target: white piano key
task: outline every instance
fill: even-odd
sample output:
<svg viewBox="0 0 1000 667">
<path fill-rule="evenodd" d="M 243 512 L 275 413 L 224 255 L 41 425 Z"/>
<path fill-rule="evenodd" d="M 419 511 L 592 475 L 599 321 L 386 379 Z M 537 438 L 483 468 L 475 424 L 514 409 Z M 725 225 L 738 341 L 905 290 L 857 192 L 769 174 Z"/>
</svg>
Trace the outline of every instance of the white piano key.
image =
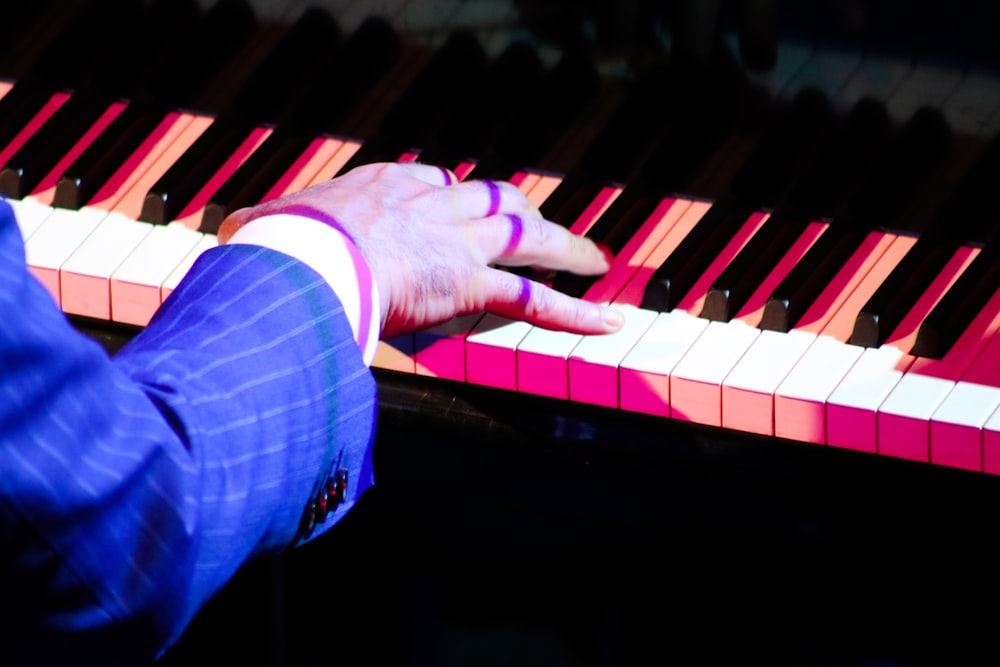
<svg viewBox="0 0 1000 667">
<path fill-rule="evenodd" d="M 879 348 L 863 349 L 860 357 L 827 399 L 827 443 L 833 446 L 874 453 L 878 451 L 877 411 L 879 407 L 902 378 L 913 359 L 895 345 L 884 345 Z"/>
<path fill-rule="evenodd" d="M 992 381 L 997 372 L 977 367 L 978 362 L 1000 330 L 1000 291 L 987 304 L 948 352 L 940 359 L 917 357 L 907 372 L 879 408 L 878 428 L 879 453 L 929 462 L 932 453 L 930 423 L 935 412 L 959 381 L 965 377 L 976 378 L 981 371 L 980 379 Z"/>
<path fill-rule="evenodd" d="M 28 268 L 45 286 L 58 304 L 61 297 L 60 280 L 60 270 L 64 263 L 94 230 L 107 214 L 104 210 L 89 209 L 77 211 L 57 208 L 38 228 L 26 242 L 25 249 Z"/>
<path fill-rule="evenodd" d="M 691 346 L 707 328 L 709 321 L 692 315 L 682 310 L 676 309 L 668 313 L 660 313 L 647 330 L 622 361 L 619 371 L 621 409 L 669 417 L 673 416 L 671 405 L 670 384 L 671 373 Z"/>
<path fill-rule="evenodd" d="M 775 420 L 775 436 L 820 444 L 826 442 L 826 429 L 825 408 L 826 400 L 860 356 L 864 349 L 824 335 L 820 335 L 809 347 L 778 387 L 774 397 Z"/>
<path fill-rule="evenodd" d="M 161 303 L 161 288 L 171 274 L 185 259 L 197 244 L 204 238 L 204 234 L 192 230 L 182 225 L 171 224 L 166 226 L 156 225 L 111 276 L 111 317 L 114 321 L 141 326 L 145 326 Z"/>
<path fill-rule="evenodd" d="M 881 405 L 914 362 L 916 358 L 906 353 L 913 347 L 921 323 L 977 253 L 973 248 L 962 248 L 957 251 L 923 292 L 914 305 L 879 349 L 867 349 L 827 400 L 827 441 L 830 445 L 870 452 L 878 451 L 878 431 L 876 415 Z"/>
<path fill-rule="evenodd" d="M 990 417 L 983 426 L 983 471 L 992 474 L 1000 474 L 1000 408 L 998 408 Z"/>
<path fill-rule="evenodd" d="M 938 464 L 978 471 L 984 469 L 984 451 L 983 432 L 987 422 L 1000 406 L 1000 387 L 960 381 L 945 398 L 932 416 L 930 424 L 931 462 Z"/>
<path fill-rule="evenodd" d="M 569 387 L 568 358 L 582 339 L 582 335 L 559 331 L 555 331 L 536 327 L 531 329 L 519 344 L 516 353 L 518 391 L 569 400 Z"/>
<path fill-rule="evenodd" d="M 729 322 L 711 322 L 702 334 L 686 353 L 671 374 L 670 388 L 672 409 L 674 418 L 715 426 L 722 426 L 722 383 L 759 334 L 760 330 L 741 321 L 736 320 Z"/>
<path fill-rule="evenodd" d="M 625 316 L 625 323 L 619 331 L 606 335 L 584 337 L 572 352 L 568 360 L 569 396 L 571 400 L 615 408 L 619 407 L 619 365 L 659 314 L 654 311 L 628 306 L 616 306 Z"/>
<path fill-rule="evenodd" d="M 134 221 L 119 214 L 102 212 L 106 216 L 88 237 L 73 253 L 60 269 L 61 308 L 67 313 L 107 320 L 111 319 L 110 276 L 152 230 L 152 224 Z"/>
<path fill-rule="evenodd" d="M 201 254 L 206 251 L 218 245 L 217 237 L 213 234 L 205 234 L 168 276 L 161 286 L 161 302 L 166 300 L 190 269 Z"/>
<path fill-rule="evenodd" d="M 465 341 L 466 336 L 483 316 L 483 312 L 453 318 L 443 323 L 414 333 L 415 374 L 461 381 L 466 381 L 466 364 Z"/>
<path fill-rule="evenodd" d="M 724 427 L 765 435 L 774 435 L 774 396 L 778 387 L 812 343 L 816 340 L 816 335 L 805 331 L 793 330 L 787 333 L 763 330 L 753 341 L 744 354 L 723 381 L 722 390 L 722 419 Z"/>
<path fill-rule="evenodd" d="M 929 432 L 929 418 L 955 385 L 954 381 L 917 373 L 909 373 L 902 377 L 879 408 L 878 415 L 878 446 L 880 454 L 895 456 L 921 461 L 930 461 Z"/>
<path fill-rule="evenodd" d="M 522 340 L 533 327 L 528 323 L 488 313 L 479 321 L 466 338 L 466 365 L 467 381 L 476 384 L 514 391 L 517 387 L 516 350 Z"/>
<path fill-rule="evenodd" d="M 945 399 L 931 418 L 931 462 L 975 470 L 983 470 L 986 463 L 984 436 L 986 423 L 990 417 L 1000 406 L 1000 334 L 994 333 L 963 375 L 956 387 Z"/>
<path fill-rule="evenodd" d="M 11 199 L 7 200 L 14 211 L 23 239 L 27 240 L 53 212 L 53 207 L 42 203 L 36 199 L 30 197 L 23 199 Z"/>
</svg>

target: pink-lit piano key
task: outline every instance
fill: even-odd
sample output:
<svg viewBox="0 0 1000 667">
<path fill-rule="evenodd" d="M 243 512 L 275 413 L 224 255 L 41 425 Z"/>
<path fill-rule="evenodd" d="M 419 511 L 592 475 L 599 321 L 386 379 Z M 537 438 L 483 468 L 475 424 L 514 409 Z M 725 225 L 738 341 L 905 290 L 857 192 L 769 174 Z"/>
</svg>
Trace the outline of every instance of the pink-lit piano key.
<svg viewBox="0 0 1000 667">
<path fill-rule="evenodd" d="M 518 346 L 516 353 L 517 384 L 520 392 L 535 394 L 569 400 L 569 376 L 567 359 L 582 337 L 578 335 L 559 331 L 553 331 L 536 327 L 531 329 Z"/>
<path fill-rule="evenodd" d="M 992 474 L 1000 474 L 1000 408 L 998 408 L 990 417 L 983 426 L 983 471 Z"/>
<path fill-rule="evenodd" d="M 180 265 L 202 239 L 204 235 L 181 225 L 172 224 L 168 225 L 154 225 L 151 231 L 111 276 L 110 286 L 111 294 L 111 320 L 141 326 L 147 325 L 153 314 L 161 304 L 162 296 L 161 287 L 174 270 Z"/>
<path fill-rule="evenodd" d="M 934 412 L 990 340 L 1000 329 L 1000 294 L 997 294 L 976 318 L 942 359 L 917 357 L 879 408 L 878 425 L 878 452 L 882 454 L 923 461 L 930 461 L 930 421 Z"/>
<path fill-rule="evenodd" d="M 976 254 L 972 248 L 964 248 L 957 253 L 922 295 L 881 347 L 864 351 L 859 359 L 843 378 L 827 400 L 827 443 L 834 446 L 875 453 L 879 450 L 876 417 L 879 407 L 910 367 L 914 358 L 906 353 L 914 344 L 919 325 Z"/>
<path fill-rule="evenodd" d="M 306 188 L 317 174 L 337 153 L 344 146 L 344 140 L 325 138 L 320 137 L 313 140 L 307 148 L 266 194 L 261 199 L 262 203 Z"/>
<path fill-rule="evenodd" d="M 757 328 L 745 324 L 729 327 L 727 323 L 713 322 L 688 351 L 671 374 L 671 401 L 676 419 L 683 419 L 721 427 L 722 415 L 722 382 L 758 334 Z M 700 314 L 707 290 L 769 216 L 765 213 L 758 212 L 750 216 L 688 293 L 678 303 L 677 308 L 693 314 Z"/>
<path fill-rule="evenodd" d="M 1000 405 L 1000 388 L 961 381 L 955 385 L 935 412 L 930 423 L 931 461 L 937 464 L 977 471 L 984 470 L 983 427 Z"/>
<path fill-rule="evenodd" d="M 860 356 L 863 349 L 848 343 L 857 314 L 895 265 L 914 243 L 914 239 L 881 233 L 871 233 L 865 240 L 817 301 L 802 317 L 803 326 L 796 329 L 817 337 L 798 358 L 786 357 L 776 363 L 793 363 L 791 368 L 775 392 L 775 436 L 821 444 L 826 444 L 826 400 Z M 881 261 L 884 255 L 890 257 L 890 261 Z"/>
<path fill-rule="evenodd" d="M 691 200 L 667 198 L 655 210 L 624 246 L 608 272 L 593 284 L 584 297 L 588 301 L 613 304 L 626 315 L 625 325 L 619 331 L 609 335 L 583 337 L 570 355 L 568 363 L 570 399 L 617 408 L 619 399 L 618 369 L 622 361 L 656 318 L 656 312 L 639 308 L 641 304 L 631 293 L 623 295 L 625 288 L 642 268 L 654 270 L 658 264 L 650 265 L 650 257 L 686 213 L 692 204 Z"/>
<path fill-rule="evenodd" d="M 727 428 L 767 435 L 773 435 L 773 407 L 772 394 L 780 379 L 773 376 L 771 365 L 766 358 L 761 359 L 759 355 L 750 354 L 763 332 L 756 328 L 759 324 L 768 298 L 826 228 L 823 223 L 812 223 L 761 283 L 732 321 L 725 325 L 733 340 L 723 344 L 728 347 L 743 349 L 743 354 L 726 376 L 722 385 L 722 425 Z M 755 328 L 758 333 L 753 337 L 747 336 L 744 330 L 747 325 Z"/>
<path fill-rule="evenodd" d="M 562 180 L 560 176 L 546 175 L 540 175 L 537 181 L 526 194 L 530 203 L 539 208 L 544 202 L 560 184 Z"/>
<path fill-rule="evenodd" d="M 516 350 L 521 341 L 532 328 L 531 324 L 487 313 L 467 335 L 465 348 L 467 381 L 474 384 L 513 390 L 517 390 Z"/>
<path fill-rule="evenodd" d="M 625 323 L 619 331 L 605 335 L 584 337 L 574 349 L 568 360 L 569 396 L 571 400 L 615 408 L 619 407 L 619 364 L 647 331 L 657 316 L 657 312 L 619 304 L 618 309 L 625 315 Z"/>
<path fill-rule="evenodd" d="M 77 211 L 55 208 L 52 213 L 26 242 L 25 249 L 27 264 L 30 271 L 47 289 L 57 303 L 61 303 L 60 269 L 65 262 L 106 216 L 108 212 L 94 209 Z"/>
<path fill-rule="evenodd" d="M 509 182 L 516 186 L 525 194 L 529 194 L 533 187 L 538 184 L 541 179 L 541 174 L 530 172 L 518 172 L 509 177 Z"/>
<path fill-rule="evenodd" d="M 213 121 L 210 117 L 179 113 L 169 113 L 151 134 L 92 198 L 88 205 L 117 211 L 133 219 L 138 219 L 146 193 Z"/>
<path fill-rule="evenodd" d="M 270 135 L 274 129 L 266 127 L 255 127 L 223 164 L 216 173 L 212 175 L 201 189 L 177 216 L 174 221 L 196 230 L 200 227 L 205 207 L 214 193 L 229 179 L 250 156 Z"/>
<path fill-rule="evenodd" d="M 201 238 L 174 269 L 170 273 L 164 281 L 160 288 L 160 296 L 161 302 L 166 300 L 191 268 L 195 262 L 205 251 L 218 246 L 218 241 L 216 236 L 211 234 L 204 234 Z"/>
<path fill-rule="evenodd" d="M 4 166 L 7 162 L 45 123 L 70 97 L 69 93 L 60 92 L 53 94 L 50 98 L 25 126 L 17 133 L 8 145 L 0 148 L 0 167 Z"/>
<path fill-rule="evenodd" d="M 466 162 L 461 162 L 454 167 L 453 172 L 460 181 L 464 181 L 475 168 L 476 164 L 475 162 L 465 161 Z"/>
<path fill-rule="evenodd" d="M 587 339 L 580 335 L 535 328 L 530 331 L 518 345 L 517 356 L 518 388 L 525 392 L 616 405 L 618 392 L 616 368 L 631 346 L 648 326 L 654 316 L 652 312 L 645 314 L 633 307 L 629 314 L 634 315 L 618 333 Z M 664 213 L 647 218 L 614 259 L 608 272 L 591 286 L 583 298 L 594 303 L 610 303 L 619 294 L 689 206 L 690 201 L 670 198 Z M 619 188 L 605 188 L 596 199 L 603 207 L 604 201 L 618 196 Z M 594 385 L 609 379 L 616 380 L 611 385 L 595 390 Z"/>
<path fill-rule="evenodd" d="M 981 471 L 985 465 L 985 453 L 983 447 L 984 426 L 991 416 L 1000 406 L 1000 333 L 994 334 L 963 375 L 961 379 L 935 412 L 931 419 L 931 462 Z"/>
<path fill-rule="evenodd" d="M 441 324 L 417 332 L 414 337 L 415 370 L 416 374 L 461 381 L 466 381 L 466 336 L 483 316 L 482 312 L 454 318 Z"/>
<path fill-rule="evenodd" d="M 693 201 L 651 252 L 616 298 L 618 302 L 636 305 L 641 304 L 648 282 L 657 269 L 676 248 L 683 239 L 701 219 L 710 207 L 710 202 L 702 201 Z M 663 200 L 651 216 L 663 218 L 673 214 L 675 202 L 671 197 Z"/>
<path fill-rule="evenodd" d="M 353 156 L 361 146 L 360 142 L 352 140 L 345 140 L 340 148 L 336 152 L 330 160 L 320 169 L 310 181 L 310 185 L 327 181 L 335 177 Z"/>
<path fill-rule="evenodd" d="M 43 178 L 32 192 L 31 196 L 46 204 L 52 203 L 58 181 L 65 171 L 97 138 L 117 117 L 126 108 L 127 104 L 122 102 L 116 102 L 111 104 L 68 152 L 62 157 L 48 174 Z"/>
<path fill-rule="evenodd" d="M 598 303 L 617 303 L 639 307 L 642 299 L 633 292 L 625 292 L 625 287 L 634 281 L 637 273 L 643 269 L 656 271 L 658 258 L 652 256 L 662 242 L 686 215 L 693 202 L 687 199 L 669 197 L 664 199 L 629 239 L 615 258 L 608 272 L 595 281 L 584 296 L 586 300 Z M 685 226 L 682 233 L 687 233 L 690 228 Z"/>
<path fill-rule="evenodd" d="M 622 361 L 619 371 L 620 393 L 620 405 L 622 409 L 667 417 L 684 417 L 674 411 L 671 400 L 670 379 L 671 373 L 687 351 L 707 328 L 709 321 L 692 315 L 682 310 L 674 310 L 667 313 L 660 313 Z"/>
</svg>

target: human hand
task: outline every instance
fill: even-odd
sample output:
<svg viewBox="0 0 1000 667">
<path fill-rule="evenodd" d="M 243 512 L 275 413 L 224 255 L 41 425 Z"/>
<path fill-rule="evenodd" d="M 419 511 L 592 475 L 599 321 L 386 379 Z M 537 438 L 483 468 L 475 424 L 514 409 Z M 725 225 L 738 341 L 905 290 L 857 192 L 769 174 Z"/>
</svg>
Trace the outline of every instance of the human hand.
<svg viewBox="0 0 1000 667">
<path fill-rule="evenodd" d="M 389 337 L 432 326 L 458 315 L 487 311 L 547 328 L 586 334 L 611 333 L 623 324 L 622 314 L 608 307 L 572 298 L 541 284 L 491 266 L 497 264 L 512 266 L 534 265 L 588 275 L 598 275 L 609 269 L 609 256 L 590 241 L 544 219 L 522 192 L 510 183 L 487 181 L 458 182 L 453 173 L 431 165 L 383 163 L 361 166 L 341 176 L 293 194 L 234 212 L 219 227 L 219 243 L 226 243 L 237 229 L 251 220 L 290 209 L 311 210 L 333 219 L 354 241 L 371 270 L 380 295 L 382 336 Z"/>
</svg>

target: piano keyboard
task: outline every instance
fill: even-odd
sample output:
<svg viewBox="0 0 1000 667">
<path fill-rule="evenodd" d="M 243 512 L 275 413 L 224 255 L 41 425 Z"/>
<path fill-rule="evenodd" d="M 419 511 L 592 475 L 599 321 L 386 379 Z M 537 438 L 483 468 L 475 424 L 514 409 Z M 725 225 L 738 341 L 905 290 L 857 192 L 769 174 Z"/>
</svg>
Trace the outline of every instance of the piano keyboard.
<svg viewBox="0 0 1000 667">
<path fill-rule="evenodd" d="M 433 53 L 398 39 L 386 24 L 361 22 L 344 37 L 325 13 L 307 13 L 284 31 L 253 21 L 244 4 L 222 0 L 205 11 L 167 0 L 121 16 L 131 30 L 156 17 L 161 25 L 145 67 L 156 74 L 114 91 L 83 65 L 68 67 L 76 53 L 56 34 L 34 67 L 22 66 L 0 88 L 0 188 L 17 212 L 30 269 L 67 314 L 143 327 L 201 253 L 215 245 L 218 223 L 232 209 L 299 190 L 366 161 L 420 159 L 449 166 L 466 178 L 510 178 L 551 219 L 612 246 L 617 256 L 607 275 L 591 282 L 558 275 L 539 278 L 586 299 L 617 304 L 626 314 L 626 326 L 613 336 L 591 337 L 549 331 L 489 314 L 466 315 L 426 331 L 380 343 L 376 368 L 454 380 L 775 437 L 1000 474 L 1000 289 L 996 188 L 1000 143 L 984 140 L 1000 130 L 1000 86 L 991 76 L 791 47 L 783 50 L 762 105 L 761 83 L 732 82 L 719 86 L 665 69 L 628 83 L 602 83 L 574 53 L 548 65 L 517 41 L 489 56 L 468 33 L 449 38 Z M 204 70 L 199 82 L 186 82 L 156 57 L 176 35 L 185 35 Z M 238 75 L 229 61 L 256 39 L 274 45 Z M 23 9 L 24 26 L 43 25 L 58 8 L 40 2 L 36 14 Z M 67 124 L 62 109 L 93 109 L 86 123 Z M 95 58 L 95 67 L 121 56 L 113 50 Z"/>
</svg>

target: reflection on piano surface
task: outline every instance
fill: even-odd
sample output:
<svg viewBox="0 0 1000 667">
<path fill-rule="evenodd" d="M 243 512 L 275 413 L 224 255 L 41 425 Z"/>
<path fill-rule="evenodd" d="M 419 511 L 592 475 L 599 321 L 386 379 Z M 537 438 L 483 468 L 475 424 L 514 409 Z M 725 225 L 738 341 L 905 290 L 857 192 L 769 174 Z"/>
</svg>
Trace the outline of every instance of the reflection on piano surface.
<svg viewBox="0 0 1000 667">
<path fill-rule="evenodd" d="M 155 1 L 59 2 L 5 3 L 0 35 L 0 192 L 16 206 L 32 271 L 80 326 L 105 335 L 140 328 L 214 237 L 226 212 L 308 186 L 368 161 L 417 159 L 450 167 L 463 178 L 510 178 L 551 219 L 610 246 L 617 256 L 609 274 L 597 280 L 539 275 L 562 291 L 622 306 L 629 322 L 617 335 L 593 338 L 546 331 L 490 315 L 469 315 L 417 335 L 382 343 L 378 357 L 385 432 L 439 445 L 453 467 L 464 455 L 442 443 L 449 437 L 506 441 L 536 437 L 546 455 L 538 467 L 603 461 L 611 476 L 629 473 L 638 484 L 710 488 L 722 498 L 679 521 L 718 521 L 723 506 L 747 502 L 733 471 L 752 471 L 772 495 L 736 515 L 754 514 L 741 535 L 778 525 L 755 514 L 791 512 L 796 534 L 815 518 L 786 507 L 800 502 L 829 520 L 853 521 L 825 506 L 824 492 L 888 516 L 905 506 L 939 532 L 995 517 L 1000 456 L 1000 142 L 1000 55 L 987 28 L 997 11 L 976 2 L 879 6 L 791 8 L 773 69 L 755 74 L 740 66 L 728 35 L 710 62 L 670 57 L 668 36 L 659 55 L 595 49 L 575 20 L 554 37 L 519 16 L 544 20 L 560 3 L 408 1 L 376 3 L 272 3 Z M 645 546 L 644 530 L 659 538 L 666 502 L 692 502 L 675 489 L 654 500 L 609 477 L 604 500 L 647 511 L 595 534 Z M 867 517 L 860 532 L 895 557 L 931 546 L 932 538 L 890 530 L 880 537 Z M 419 491 L 435 466 L 384 444 L 416 470 L 415 479 L 395 479 L 400 464 L 385 463 L 387 488 Z M 838 545 L 825 563 L 854 554 Z M 672 468 L 647 474 L 636 461 Z M 715 536 L 706 543 L 726 549 L 733 543 Z M 956 543 L 981 550 L 979 537 Z M 568 532 L 552 539 L 577 546 Z M 679 534 L 707 538 L 708 528 Z"/>
</svg>

